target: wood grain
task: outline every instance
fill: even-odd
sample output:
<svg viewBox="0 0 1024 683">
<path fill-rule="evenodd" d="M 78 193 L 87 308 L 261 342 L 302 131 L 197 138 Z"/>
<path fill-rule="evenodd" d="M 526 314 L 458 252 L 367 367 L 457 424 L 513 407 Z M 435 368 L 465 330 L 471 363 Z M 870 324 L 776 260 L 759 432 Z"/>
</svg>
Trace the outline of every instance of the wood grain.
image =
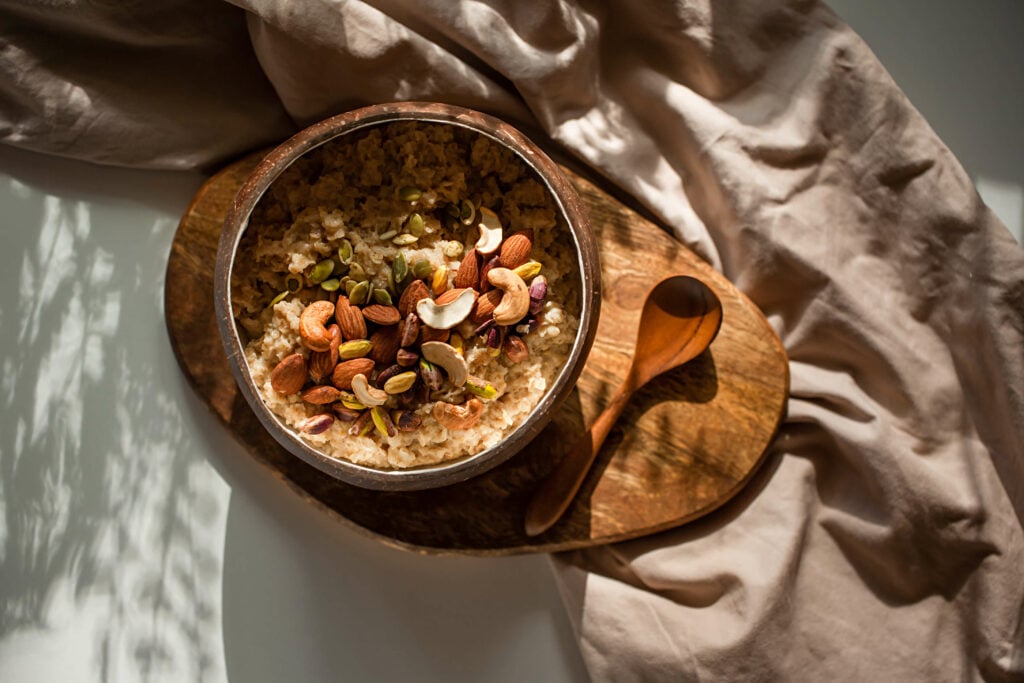
<svg viewBox="0 0 1024 683">
<path fill-rule="evenodd" d="M 213 306 L 213 271 L 221 225 L 233 196 L 260 157 L 257 153 L 229 166 L 206 182 L 184 214 L 173 243 L 167 269 L 165 314 L 172 345 L 184 372 L 200 396 L 252 454 L 297 493 L 345 523 L 388 544 L 419 552 L 488 555 L 558 551 L 629 539 L 677 526 L 713 511 L 737 493 L 757 469 L 781 419 L 788 393 L 788 361 L 777 337 L 758 309 L 722 276 L 657 227 L 568 169 L 563 169 L 580 192 L 600 243 L 603 286 L 601 316 L 595 343 L 576 388 L 548 427 L 522 452 L 494 470 L 463 483 L 423 492 L 382 492 L 363 489 L 330 478 L 285 451 L 262 428 L 235 385 L 218 337 Z M 636 394 L 609 437 L 582 489 L 563 519 L 546 533 L 531 539 L 523 532 L 523 515 L 532 490 L 606 404 L 629 368 L 641 306 L 648 291 L 671 273 L 692 275 L 706 281 L 722 299 L 724 317 L 721 331 L 710 349 L 692 362 L 657 379 Z"/>
</svg>

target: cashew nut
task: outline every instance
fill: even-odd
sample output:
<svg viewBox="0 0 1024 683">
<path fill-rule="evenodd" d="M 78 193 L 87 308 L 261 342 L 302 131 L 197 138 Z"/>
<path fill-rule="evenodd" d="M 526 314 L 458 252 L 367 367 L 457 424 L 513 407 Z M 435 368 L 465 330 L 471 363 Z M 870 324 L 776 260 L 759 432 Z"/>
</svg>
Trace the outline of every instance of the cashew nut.
<svg viewBox="0 0 1024 683">
<path fill-rule="evenodd" d="M 452 301 L 439 305 L 429 299 L 422 299 L 416 305 L 416 311 L 423 323 L 434 329 L 447 330 L 456 326 L 468 317 L 473 308 L 477 295 L 473 289 L 466 289 Z"/>
<path fill-rule="evenodd" d="M 321 300 L 310 303 L 301 313 L 299 321 L 299 332 L 302 343 L 311 350 L 320 352 L 329 351 L 333 337 L 325 325 L 334 313 L 335 309 L 334 304 L 327 300 Z"/>
<path fill-rule="evenodd" d="M 480 254 L 488 256 L 497 252 L 501 245 L 503 240 L 503 234 L 502 227 L 496 214 L 491 210 L 485 207 L 480 207 L 479 211 L 480 215 L 480 220 L 478 224 L 480 232 L 480 236 L 474 247 Z"/>
<path fill-rule="evenodd" d="M 484 409 L 484 405 L 478 398 L 472 398 L 462 405 L 456 405 L 440 401 L 435 403 L 432 413 L 438 423 L 450 430 L 463 430 L 471 428 L 480 418 Z"/>
<path fill-rule="evenodd" d="M 431 363 L 444 369 L 453 385 L 459 388 L 465 384 L 468 374 L 466 361 L 451 344 L 435 341 L 422 344 L 421 351 L 424 358 Z"/>
<path fill-rule="evenodd" d="M 496 324 L 502 326 L 514 324 L 520 320 L 528 313 L 530 304 L 530 293 L 522 278 L 510 269 L 498 267 L 490 270 L 487 276 L 490 283 L 504 292 L 500 302 L 494 309 L 493 316 Z"/>
<path fill-rule="evenodd" d="M 351 383 L 353 392 L 359 402 L 366 406 L 379 406 L 384 404 L 387 400 L 388 396 L 385 391 L 370 386 L 368 382 L 367 378 L 364 374 L 360 373 L 354 376 Z"/>
</svg>

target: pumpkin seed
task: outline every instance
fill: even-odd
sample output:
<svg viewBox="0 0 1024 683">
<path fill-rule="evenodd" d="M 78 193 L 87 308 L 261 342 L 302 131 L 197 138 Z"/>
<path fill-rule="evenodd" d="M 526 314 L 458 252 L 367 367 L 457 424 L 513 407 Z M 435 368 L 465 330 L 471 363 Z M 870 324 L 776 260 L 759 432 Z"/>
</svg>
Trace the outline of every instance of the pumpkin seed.
<svg viewBox="0 0 1024 683">
<path fill-rule="evenodd" d="M 340 286 L 340 280 L 336 278 L 333 278 L 328 280 L 323 281 L 320 285 L 323 290 L 330 292 L 337 291 Z"/>
<path fill-rule="evenodd" d="M 462 199 L 459 204 L 459 219 L 463 225 L 470 225 L 473 221 L 476 215 L 476 208 L 470 200 Z"/>
<path fill-rule="evenodd" d="M 346 265 L 350 265 L 353 255 L 353 248 L 351 244 L 347 239 L 343 239 L 338 249 L 338 257 L 341 263 Z"/>
<path fill-rule="evenodd" d="M 462 256 L 464 249 L 464 245 L 460 242 L 452 240 L 446 243 L 443 249 L 443 252 L 448 259 L 456 259 Z"/>
<path fill-rule="evenodd" d="M 407 246 L 418 241 L 419 238 L 415 235 L 411 234 L 401 234 L 396 236 L 392 238 L 392 243 L 399 246 Z"/>
<path fill-rule="evenodd" d="M 392 263 L 392 272 L 393 280 L 396 285 L 402 282 L 408 273 L 408 265 L 404 253 L 399 252 Z"/>
<path fill-rule="evenodd" d="M 309 279 L 312 284 L 318 284 L 329 278 L 334 269 L 334 261 L 330 259 L 326 259 L 316 264 L 310 273 Z"/>
<path fill-rule="evenodd" d="M 373 294 L 373 300 L 378 304 L 388 306 L 393 304 L 392 298 L 388 291 L 384 289 L 374 289 Z"/>
<path fill-rule="evenodd" d="M 398 234 L 397 230 L 393 229 L 382 233 L 378 236 L 381 241 L 388 241 L 394 237 Z"/>
<path fill-rule="evenodd" d="M 354 280 L 358 282 L 362 282 L 368 279 L 364 268 L 358 263 L 352 263 L 349 272 L 349 276 Z"/>
<path fill-rule="evenodd" d="M 368 281 L 363 281 L 358 283 L 348 295 L 350 303 L 354 305 L 361 305 L 365 303 L 369 295 L 370 286 Z"/>
<path fill-rule="evenodd" d="M 418 237 L 422 236 L 425 227 L 424 220 L 421 214 L 417 213 L 414 213 L 410 215 L 406 224 L 406 228 L 410 234 Z"/>
<path fill-rule="evenodd" d="M 419 188 L 412 186 L 404 186 L 399 189 L 398 196 L 401 201 L 414 202 L 420 199 L 423 194 Z"/>
<path fill-rule="evenodd" d="M 285 290 L 276 295 L 270 302 L 269 307 L 272 307 L 283 300 L 287 295 L 291 293 L 287 290 Z"/>
</svg>

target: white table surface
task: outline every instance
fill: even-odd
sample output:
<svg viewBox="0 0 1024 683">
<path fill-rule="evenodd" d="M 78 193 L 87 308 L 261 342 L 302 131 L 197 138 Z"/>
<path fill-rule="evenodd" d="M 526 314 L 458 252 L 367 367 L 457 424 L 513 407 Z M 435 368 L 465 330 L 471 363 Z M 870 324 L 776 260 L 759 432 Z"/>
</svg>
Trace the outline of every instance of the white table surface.
<svg viewBox="0 0 1024 683">
<path fill-rule="evenodd" d="M 196 174 L 132 171 L 51 158 L 0 146 L 0 681 L 565 681 L 587 679 L 546 558 L 534 556 L 497 559 L 416 556 L 361 537 L 303 503 L 262 469 L 213 418 L 187 385 L 171 353 L 162 314 L 164 268 L 177 220 L 203 179 Z M 832 3 L 872 45 L 901 85 L 972 172 L 987 199 L 1019 238 L 1022 215 L 1022 48 L 1016 40 L 1024 4 L 947 2 L 836 2 Z"/>
</svg>

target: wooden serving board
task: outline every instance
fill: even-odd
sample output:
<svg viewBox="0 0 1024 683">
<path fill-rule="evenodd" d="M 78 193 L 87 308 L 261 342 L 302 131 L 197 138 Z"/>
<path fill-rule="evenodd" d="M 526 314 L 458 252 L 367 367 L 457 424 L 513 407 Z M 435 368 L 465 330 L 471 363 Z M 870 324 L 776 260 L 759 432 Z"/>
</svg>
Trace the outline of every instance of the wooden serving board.
<svg viewBox="0 0 1024 683">
<path fill-rule="evenodd" d="M 282 449 L 262 427 L 236 387 L 218 337 L 213 304 L 213 271 L 222 221 L 233 196 L 260 157 L 258 153 L 226 167 L 203 186 L 181 219 L 167 267 L 165 313 L 171 341 L 182 369 L 198 393 L 255 458 L 293 490 L 348 525 L 395 546 L 419 552 L 488 555 L 559 551 L 629 539 L 674 527 L 711 512 L 735 495 L 757 469 L 780 421 L 789 390 L 788 361 L 776 334 L 756 307 L 718 273 L 666 233 L 584 179 L 565 168 L 588 208 L 601 249 L 603 297 L 598 333 L 579 383 L 551 423 L 524 451 L 492 471 L 462 483 L 428 491 L 384 492 L 362 489 L 331 478 Z M 674 273 L 700 277 L 716 291 L 724 307 L 722 330 L 708 351 L 690 363 L 656 380 L 637 395 L 613 430 L 577 499 L 560 522 L 540 537 L 528 538 L 523 531 L 524 511 L 532 490 L 605 405 L 627 371 L 635 341 L 636 327 L 645 296 L 658 281 Z"/>
</svg>

